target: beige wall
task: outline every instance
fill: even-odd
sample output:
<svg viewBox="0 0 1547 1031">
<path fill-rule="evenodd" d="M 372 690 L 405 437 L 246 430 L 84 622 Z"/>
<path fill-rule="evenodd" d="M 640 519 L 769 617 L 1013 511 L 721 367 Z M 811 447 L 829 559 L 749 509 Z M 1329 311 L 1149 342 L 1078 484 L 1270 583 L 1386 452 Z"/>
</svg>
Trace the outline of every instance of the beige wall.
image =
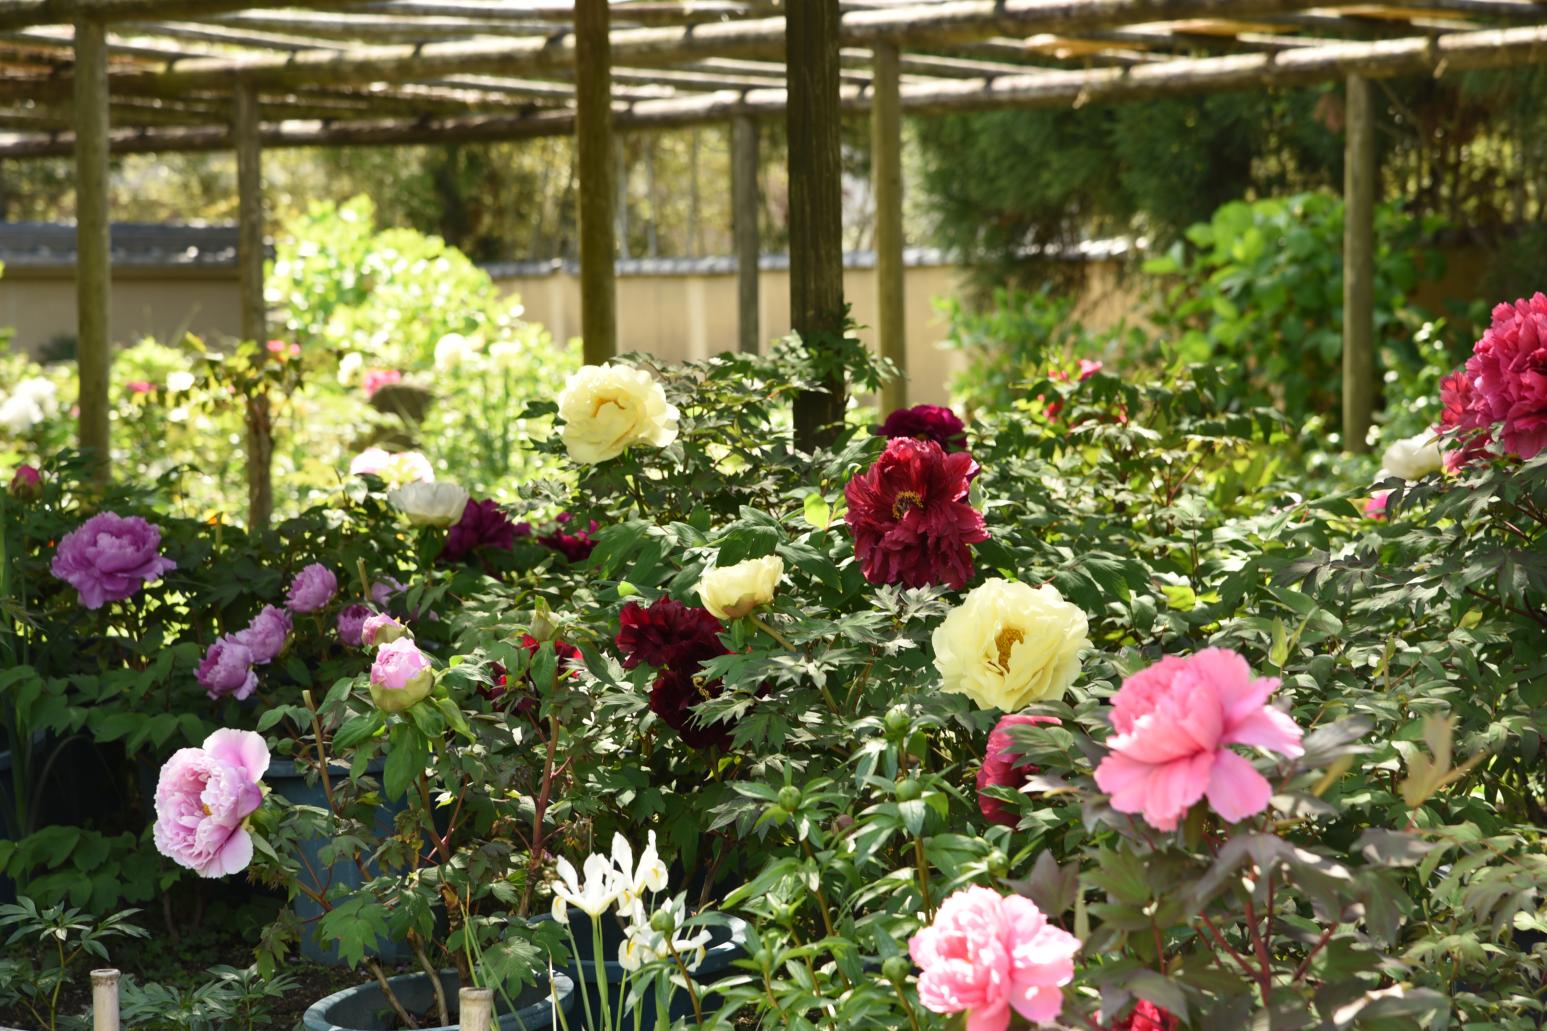
<svg viewBox="0 0 1547 1031">
<path fill-rule="evenodd" d="M 170 341 L 189 331 L 212 341 L 238 335 L 238 293 L 234 270 L 115 270 L 113 275 L 110 331 L 113 341 L 128 344 L 148 335 Z M 10 266 L 0 276 L 0 326 L 15 329 L 14 347 L 34 354 L 55 338 L 77 334 L 75 284 L 72 269 L 29 269 Z"/>
</svg>

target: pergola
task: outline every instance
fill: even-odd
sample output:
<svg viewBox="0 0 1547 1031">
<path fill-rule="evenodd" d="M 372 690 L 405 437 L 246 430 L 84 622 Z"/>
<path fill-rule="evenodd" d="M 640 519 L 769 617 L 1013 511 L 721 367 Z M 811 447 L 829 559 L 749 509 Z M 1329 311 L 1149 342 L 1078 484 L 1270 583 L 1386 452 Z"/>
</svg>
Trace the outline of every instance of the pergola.
<svg viewBox="0 0 1547 1031">
<path fill-rule="evenodd" d="M 537 0 L 60 0 L 0 0 L 0 159 L 74 155 L 77 164 L 80 444 L 105 457 L 108 444 L 109 154 L 232 149 L 239 169 L 242 336 L 264 341 L 262 155 L 265 147 L 380 146 L 574 135 L 578 144 L 583 355 L 594 364 L 616 353 L 613 133 L 732 122 L 732 205 L 740 284 L 740 347 L 757 349 L 758 120 L 783 116 L 789 129 L 791 324 L 814 349 L 841 333 L 843 320 L 839 124 L 844 114 L 869 114 L 872 129 L 880 352 L 904 367 L 901 113 L 1065 106 L 1195 92 L 1347 81 L 1343 429 L 1346 447 L 1363 449 L 1374 397 L 1371 273 L 1375 181 L 1370 79 L 1532 63 L 1547 55 L 1547 0 L 1405 0 L 1399 5 L 1318 0 Z M 268 400 L 259 396 L 248 409 L 250 521 L 261 526 L 270 513 Z M 797 436 L 809 445 L 841 416 L 845 385 L 834 382 L 796 398 Z M 882 396 L 886 407 L 906 402 L 905 379 Z"/>
</svg>

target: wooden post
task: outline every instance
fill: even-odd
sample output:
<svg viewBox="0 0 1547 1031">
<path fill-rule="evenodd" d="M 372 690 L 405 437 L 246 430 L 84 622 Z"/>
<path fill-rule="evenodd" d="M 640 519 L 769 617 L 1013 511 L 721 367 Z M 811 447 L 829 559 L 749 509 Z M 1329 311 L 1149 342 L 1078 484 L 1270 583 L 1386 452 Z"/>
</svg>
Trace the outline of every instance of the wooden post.
<svg viewBox="0 0 1547 1031">
<path fill-rule="evenodd" d="M 844 332 L 840 127 L 839 0 L 804 0 L 786 6 L 786 69 L 788 89 L 787 128 L 788 139 L 791 324 L 817 366 Z M 800 391 L 794 402 L 795 447 L 807 452 L 834 439 L 844 412 L 845 385 L 840 374 L 827 373 L 822 389 Z"/>
<path fill-rule="evenodd" d="M 258 362 L 268 357 L 264 347 L 268 338 L 264 284 L 264 211 L 262 181 L 259 96 L 251 84 L 239 83 L 236 90 L 233 131 L 236 147 L 239 206 L 238 274 L 240 297 L 240 333 L 243 340 L 255 342 L 259 349 Z M 249 503 L 247 527 L 251 530 L 266 528 L 272 513 L 272 454 L 273 448 L 270 398 L 266 387 L 259 386 L 246 402 L 246 453 Z"/>
<path fill-rule="evenodd" d="M 103 23 L 83 18 L 75 23 L 74 109 L 77 211 L 76 275 L 78 316 L 77 357 L 79 384 L 79 445 L 93 454 L 93 479 L 102 484 L 110 478 L 109 370 L 111 362 L 109 330 L 110 294 L 110 228 L 108 206 L 109 99 L 105 34 Z"/>
<path fill-rule="evenodd" d="M 575 0 L 576 75 L 576 129 L 579 177 L 580 265 L 583 353 L 586 364 L 602 364 L 616 354 L 616 324 L 613 154 L 610 97 L 610 57 L 608 0 Z"/>
<path fill-rule="evenodd" d="M 761 346 L 759 293 L 760 283 L 759 201 L 758 178 L 758 125 L 751 116 L 741 115 L 734 119 L 732 127 L 732 215 L 738 279 L 738 334 L 740 352 L 757 354 Z"/>
<path fill-rule="evenodd" d="M 120 1031 L 119 996 L 120 970 L 108 968 L 94 970 L 90 972 L 93 1002 L 93 1031 Z"/>
<path fill-rule="evenodd" d="M 459 990 L 459 1031 L 493 1031 L 494 1025 L 493 1002 L 493 990 L 488 988 L 474 988 L 464 987 Z"/>
<path fill-rule="evenodd" d="M 1375 387 L 1373 343 L 1373 269 L 1375 177 L 1375 143 L 1370 81 L 1353 73 L 1347 77 L 1346 95 L 1343 371 L 1342 394 L 1344 448 L 1352 453 L 1368 451 L 1366 436 L 1370 426 Z"/>
<path fill-rule="evenodd" d="M 874 48 L 871 117 L 873 186 L 875 209 L 874 240 L 878 314 L 877 329 L 880 356 L 891 360 L 898 370 L 898 376 L 881 387 L 881 415 L 906 406 L 908 395 L 903 252 L 904 248 L 899 77 L 900 53 L 897 44 L 885 41 Z"/>
</svg>

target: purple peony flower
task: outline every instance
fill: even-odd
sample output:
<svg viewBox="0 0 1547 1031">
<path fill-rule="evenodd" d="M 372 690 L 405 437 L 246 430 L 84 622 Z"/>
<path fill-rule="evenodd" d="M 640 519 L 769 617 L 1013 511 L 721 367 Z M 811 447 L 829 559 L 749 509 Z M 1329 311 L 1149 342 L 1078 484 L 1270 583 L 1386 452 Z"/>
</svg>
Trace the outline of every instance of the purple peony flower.
<svg viewBox="0 0 1547 1031">
<path fill-rule="evenodd" d="M 362 635 L 365 623 L 373 614 L 371 608 L 365 604 L 355 603 L 343 608 L 338 615 L 337 624 L 338 635 L 342 643 L 349 647 L 360 648 L 363 643 Z"/>
<path fill-rule="evenodd" d="M 282 653 L 288 642 L 292 627 L 291 616 L 281 609 L 269 604 L 254 618 L 246 629 L 234 635 L 235 640 L 246 647 L 251 654 L 253 663 L 259 665 L 268 664 Z"/>
<path fill-rule="evenodd" d="M 373 614 L 366 617 L 361 626 L 360 636 L 362 645 L 369 647 L 383 645 L 398 640 L 407 634 L 406 628 L 397 620 L 386 614 Z"/>
<path fill-rule="evenodd" d="M 228 696 L 243 700 L 251 696 L 257 685 L 257 677 L 252 668 L 254 661 L 251 650 L 233 636 L 219 638 L 212 644 L 197 668 L 196 677 L 212 700 Z"/>
<path fill-rule="evenodd" d="M 966 433 L 962 420 L 949 408 L 935 405 L 921 404 L 909 408 L 893 410 L 876 432 L 880 435 L 890 438 L 903 437 L 927 440 L 932 440 L 948 453 L 966 450 Z"/>
<path fill-rule="evenodd" d="M 138 592 L 145 583 L 157 580 L 166 572 L 176 568 L 176 562 L 159 554 L 161 530 L 140 517 L 122 517 L 110 511 L 93 516 L 59 542 L 51 567 L 53 576 L 68 583 L 78 591 L 80 604 L 93 611 L 106 603 L 125 599 Z"/>
<path fill-rule="evenodd" d="M 392 597 L 406 590 L 406 585 L 389 576 L 382 580 L 372 583 L 370 590 L 371 600 L 379 609 L 385 609 Z"/>
<path fill-rule="evenodd" d="M 519 531 L 517 527 L 494 500 L 486 499 L 480 501 L 469 499 L 458 522 L 449 528 L 441 556 L 446 562 L 461 562 L 473 555 L 480 548 L 510 550 Z"/>
<path fill-rule="evenodd" d="M 292 612 L 301 614 L 315 612 L 325 607 L 334 597 L 338 588 L 337 578 L 333 572 L 320 563 L 313 563 L 302 569 L 293 580 L 287 596 L 287 606 Z"/>
</svg>

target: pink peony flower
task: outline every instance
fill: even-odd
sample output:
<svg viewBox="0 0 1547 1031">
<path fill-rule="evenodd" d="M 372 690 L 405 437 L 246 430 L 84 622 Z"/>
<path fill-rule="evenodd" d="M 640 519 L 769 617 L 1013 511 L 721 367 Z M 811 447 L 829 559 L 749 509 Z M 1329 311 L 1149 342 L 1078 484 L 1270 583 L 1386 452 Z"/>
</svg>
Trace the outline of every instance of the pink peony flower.
<svg viewBox="0 0 1547 1031">
<path fill-rule="evenodd" d="M 1442 408 L 1439 427 L 1441 432 L 1452 432 L 1457 446 L 1446 449 L 1443 462 L 1447 471 L 1455 472 L 1486 454 L 1491 437 L 1490 421 L 1481 415 L 1481 404 L 1469 375 L 1465 369 L 1451 373 L 1440 381 Z"/>
<path fill-rule="evenodd" d="M 361 644 L 367 647 L 386 644 L 404 637 L 407 632 L 405 627 L 390 615 L 384 614 L 372 614 L 365 618 L 361 626 Z"/>
<path fill-rule="evenodd" d="M 1019 822 L 1016 813 L 1002 801 L 983 793 L 986 787 L 1020 788 L 1031 774 L 1036 772 L 1036 767 L 1024 762 L 1016 752 L 1009 728 L 1020 725 L 1062 725 L 1057 717 L 1033 715 L 1011 714 L 1001 718 L 989 734 L 984 758 L 976 779 L 980 811 L 989 822 L 1014 828 Z"/>
<path fill-rule="evenodd" d="M 135 380 L 126 382 L 126 389 L 133 394 L 144 394 L 149 393 L 154 390 L 154 386 L 151 382 L 143 380 Z"/>
<path fill-rule="evenodd" d="M 325 607 L 337 593 L 338 583 L 335 574 L 321 563 L 313 563 L 303 568 L 293 580 L 287 595 L 287 606 L 291 612 L 302 614 L 315 612 Z"/>
<path fill-rule="evenodd" d="M 162 768 L 155 796 L 157 818 L 152 835 L 159 852 L 202 877 L 211 878 L 240 872 L 250 863 L 254 848 L 244 823 L 262 802 L 261 778 L 269 766 L 269 754 L 263 738 L 256 733 L 221 728 L 210 735 L 200 748 L 180 748 Z"/>
<path fill-rule="evenodd" d="M 29 464 L 25 464 L 18 467 L 15 471 L 9 485 L 9 493 L 13 498 L 23 501 L 31 501 L 42 495 L 42 475 L 37 468 Z"/>
<path fill-rule="evenodd" d="M 157 580 L 166 572 L 176 568 L 175 562 L 159 554 L 161 537 L 159 528 L 140 517 L 122 517 L 110 511 L 92 517 L 60 540 L 51 567 L 52 574 L 77 589 L 81 606 L 94 610 L 106 603 L 126 599 L 140 590 L 145 583 Z"/>
<path fill-rule="evenodd" d="M 1188 658 L 1168 657 L 1128 678 L 1114 697 L 1111 718 L 1116 734 L 1108 740 L 1109 752 L 1095 771 L 1096 784 L 1111 796 L 1111 805 L 1119 812 L 1142 815 L 1158 831 L 1173 831 L 1187 810 L 1206 795 L 1212 808 L 1227 821 L 1235 822 L 1266 809 L 1271 791 L 1269 783 L 1247 760 L 1229 749 L 1231 744 L 1261 747 L 1292 758 L 1300 756 L 1302 731 L 1287 714 L 1267 705 L 1267 697 L 1280 686 L 1278 678 L 1254 678 L 1246 661 L 1236 652 L 1210 647 Z"/>
<path fill-rule="evenodd" d="M 385 608 L 394 596 L 403 592 L 407 589 L 406 585 L 390 576 L 382 580 L 371 583 L 370 592 L 372 602 L 379 608 Z"/>
<path fill-rule="evenodd" d="M 389 712 L 401 711 L 414 704 L 426 696 L 435 684 L 430 659 L 407 637 L 384 644 L 378 650 L 370 672 L 370 694 L 380 709 Z"/>
<path fill-rule="evenodd" d="M 1364 502 L 1363 511 L 1365 517 L 1376 520 L 1385 520 L 1390 491 L 1377 491 Z"/>
<path fill-rule="evenodd" d="M 1476 390 L 1475 410 L 1483 424 L 1500 424 L 1499 441 L 1505 451 L 1528 460 L 1547 447 L 1547 296 L 1539 291 L 1529 299 L 1496 306 L 1492 313 L 1492 324 L 1475 345 L 1472 357 L 1466 362 L 1466 373 Z"/>
<path fill-rule="evenodd" d="M 403 374 L 400 370 L 392 369 L 370 369 L 363 374 L 362 381 L 363 391 L 368 399 L 384 386 L 402 382 Z"/>
<path fill-rule="evenodd" d="M 342 608 L 337 618 L 337 630 L 341 642 L 349 647 L 359 648 L 364 644 L 363 637 L 364 626 L 373 615 L 372 610 L 364 604 L 356 603 Z"/>
<path fill-rule="evenodd" d="M 1179 1019 L 1164 1008 L 1145 1000 L 1139 1000 L 1128 1015 L 1108 1025 L 1112 1031 L 1177 1031 L 1180 1025 Z"/>
<path fill-rule="evenodd" d="M 251 696 L 257 685 L 257 677 L 253 670 L 254 658 L 249 648 L 234 636 L 227 636 L 214 641 L 197 667 L 196 678 L 212 700 L 228 696 L 243 700 Z"/>
<path fill-rule="evenodd" d="M 1044 1026 L 1052 1024 L 1062 1009 L 1062 987 L 1074 977 L 1073 959 L 1081 944 L 1072 934 L 1050 925 L 1032 900 L 1019 896 L 1004 897 L 990 889 L 974 885 L 945 898 L 932 925 L 918 932 L 909 942 L 910 955 L 921 969 L 917 990 L 921 1004 L 933 1013 L 948 1014 L 966 1011 L 966 1031 L 1003 1031 L 1010 1026 L 1012 1009 L 1025 1019 Z"/>
<path fill-rule="evenodd" d="M 1101 361 L 1082 358 L 1078 360 L 1079 370 L 1079 379 L 1082 383 L 1103 370 L 1103 364 Z"/>
<path fill-rule="evenodd" d="M 252 663 L 265 666 L 279 656 L 287 645 L 292 628 L 292 620 L 287 612 L 269 604 L 253 619 L 247 628 L 234 635 L 235 640 L 246 647 L 251 654 Z"/>
</svg>

